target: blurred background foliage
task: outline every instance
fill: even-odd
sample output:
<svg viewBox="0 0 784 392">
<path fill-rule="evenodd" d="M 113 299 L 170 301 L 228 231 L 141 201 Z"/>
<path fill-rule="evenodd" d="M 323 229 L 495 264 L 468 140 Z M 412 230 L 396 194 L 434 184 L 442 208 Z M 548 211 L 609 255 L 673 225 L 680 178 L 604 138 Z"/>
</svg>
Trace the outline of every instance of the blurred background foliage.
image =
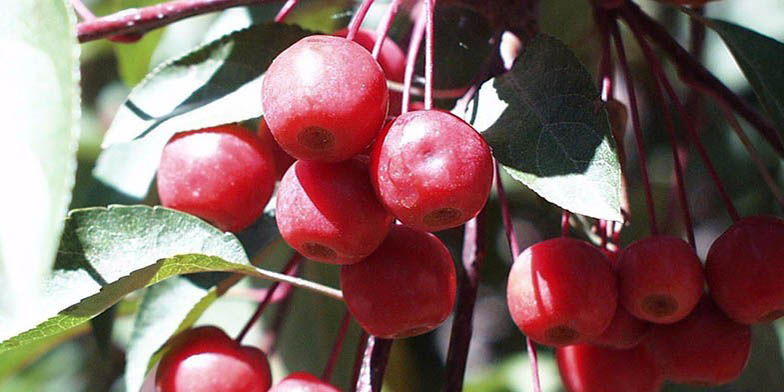
<svg viewBox="0 0 784 392">
<path fill-rule="evenodd" d="M 239 8 L 186 20 L 148 34 L 139 42 L 128 46 L 103 40 L 82 45 L 83 128 L 78 153 L 79 166 L 71 208 L 137 202 L 99 183 L 91 176 L 103 135 L 117 109 L 132 88 L 156 64 L 186 52 L 194 46 L 250 24 L 271 20 L 281 3 L 274 3 L 249 9 Z M 124 350 L 129 340 L 141 293 L 136 293 L 113 308 L 112 314 L 70 331 L 0 355 L 0 391 L 123 391 Z M 494 197 L 489 203 L 488 225 L 489 243 L 474 320 L 474 336 L 469 358 L 466 391 L 531 391 L 529 365 L 522 336 L 513 325 L 506 309 L 505 280 L 511 260 L 503 233 L 499 208 Z M 273 362 L 278 378 L 287 370 L 306 370 L 319 374 L 325 363 L 344 310 L 340 303 L 296 290 L 278 344 L 288 349 L 278 350 Z M 702 101 L 696 110 L 702 125 L 701 134 L 721 176 L 742 214 L 782 214 L 741 144 L 722 119 L 718 108 Z M 491 48 L 491 27 L 480 16 L 463 9 L 441 9 L 437 21 L 436 84 L 447 89 L 468 84 Z M 641 96 L 643 124 L 660 222 L 672 222 L 663 230 L 681 235 L 677 207 L 672 189 L 672 163 L 666 133 L 652 94 L 648 70 L 635 46 L 627 45 Z M 434 391 L 442 389 L 445 359 L 450 327 L 449 322 L 430 334 L 395 342 L 385 380 L 388 391 Z M 588 0 L 542 0 L 539 14 L 542 30 L 565 41 L 594 74 L 600 50 Z M 773 325 L 755 327 L 752 357 L 745 373 L 736 382 L 712 391 L 758 391 L 781 390 L 784 380 L 783 341 L 784 321 Z M 731 223 L 698 157 L 689 154 L 686 180 L 700 254 L 703 258 L 711 241 Z M 506 178 L 511 208 L 521 247 L 559 234 L 560 211 L 516 182 Z M 738 23 L 780 40 L 784 39 L 784 2 L 777 0 L 724 0 L 709 4 L 707 15 Z M 354 3 L 346 0 L 303 0 L 286 21 L 317 31 L 332 32 L 348 24 Z M 234 335 L 253 311 L 254 303 L 241 293 L 249 287 L 267 283 L 247 281 L 216 302 L 200 320 L 198 324 L 217 324 Z M 734 61 L 714 33 L 708 32 L 704 56 L 707 67 L 752 103 L 756 99 Z M 648 234 L 636 155 L 629 154 L 628 176 L 633 221 L 621 235 L 624 244 Z M 676 9 L 641 0 L 640 4 L 686 43 L 689 21 Z M 340 387 L 347 387 L 360 329 L 353 323 L 333 380 Z M 544 391 L 562 391 L 551 349 L 540 349 L 540 371 Z M 154 0 L 94 0 L 85 2 L 97 15 L 158 3 Z M 777 182 L 784 182 L 782 163 L 754 132 L 748 132 Z M 337 287 L 337 268 L 308 262 L 305 276 Z M 400 15 L 390 34 L 405 49 L 411 24 L 404 15 Z M 459 229 L 439 233 L 459 260 L 462 233 Z M 375 25 L 388 2 L 377 0 L 365 23 Z M 666 386 L 667 391 L 700 390 L 679 386 Z M 253 336 L 259 343 L 265 337 L 257 330 Z M 144 202 L 156 204 L 154 193 Z M 690 92 L 681 84 L 682 95 Z"/>
</svg>

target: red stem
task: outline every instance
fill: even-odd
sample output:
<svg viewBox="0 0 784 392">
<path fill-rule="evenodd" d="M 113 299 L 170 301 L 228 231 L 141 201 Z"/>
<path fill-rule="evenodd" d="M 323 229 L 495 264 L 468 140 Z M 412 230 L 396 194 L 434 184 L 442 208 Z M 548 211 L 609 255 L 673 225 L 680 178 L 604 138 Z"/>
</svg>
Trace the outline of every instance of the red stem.
<svg viewBox="0 0 784 392">
<path fill-rule="evenodd" d="M 599 84 L 601 91 L 601 99 L 606 102 L 613 98 L 613 77 L 614 73 L 611 50 L 611 37 L 608 28 L 608 19 L 606 13 L 597 10 L 595 13 L 597 26 L 599 30 L 601 42 L 601 53 L 599 67 Z"/>
<path fill-rule="evenodd" d="M 327 363 L 321 377 L 322 381 L 329 383 L 342 347 L 352 318 L 350 312 L 346 308 L 340 327 Z"/>
<path fill-rule="evenodd" d="M 687 131 L 700 156 L 704 163 L 709 174 L 721 197 L 730 216 L 733 221 L 738 221 L 740 217 L 720 178 L 701 141 L 695 126 L 669 81 L 668 77 L 662 72 L 660 75 L 662 84 L 671 100 L 675 105 L 677 111 L 683 120 Z M 628 11 L 624 10 L 623 16 L 633 31 L 641 31 L 637 19 L 631 17 Z M 658 67 L 662 69 L 655 55 L 651 60 L 651 63 L 657 63 Z M 715 90 L 708 89 L 707 91 L 715 92 Z"/>
<path fill-rule="evenodd" d="M 296 6 L 300 0 L 287 0 L 285 4 L 281 7 L 278 13 L 274 18 L 274 22 L 278 23 L 282 23 Z"/>
<path fill-rule="evenodd" d="M 386 13 L 376 29 L 376 40 L 372 52 L 373 59 L 377 59 L 385 40 L 386 40 L 393 21 L 398 12 L 402 0 L 393 0 L 389 6 Z"/>
<path fill-rule="evenodd" d="M 434 14 L 435 0 L 424 0 L 426 20 L 425 69 L 425 85 L 424 108 L 426 110 L 431 110 L 433 103 L 433 78 L 434 68 L 433 64 L 434 50 Z"/>
<path fill-rule="evenodd" d="M 569 236 L 570 226 L 569 221 L 571 214 L 569 211 L 565 210 L 562 211 L 561 224 L 561 236 L 563 237 L 567 237 Z"/>
<path fill-rule="evenodd" d="M 655 89 L 655 96 L 662 110 L 670 140 L 670 144 L 673 157 L 674 169 L 677 185 L 677 192 L 689 243 L 696 250 L 696 244 L 691 216 L 689 209 L 682 169 L 678 149 L 678 142 L 676 137 L 674 121 L 668 105 L 660 82 L 663 78 L 664 73 L 653 52 L 648 44 L 634 25 L 629 25 L 634 35 L 643 54 L 647 60 L 649 67 L 654 79 Z"/>
<path fill-rule="evenodd" d="M 607 233 L 608 229 L 607 221 L 602 219 L 600 219 L 598 225 L 598 232 L 601 240 L 600 245 L 601 248 L 606 249 L 607 247 L 607 243 L 608 237 Z"/>
<path fill-rule="evenodd" d="M 350 387 L 350 392 L 356 392 L 359 379 L 362 368 L 363 361 L 366 348 L 368 342 L 369 334 L 362 329 L 359 339 L 356 350 L 354 363 L 351 382 Z"/>
<path fill-rule="evenodd" d="M 690 84 L 700 85 L 726 104 L 757 129 L 780 155 L 784 155 L 784 146 L 777 131 L 768 120 L 763 117 L 744 100 L 734 93 L 709 71 L 693 56 L 676 41 L 661 25 L 646 14 L 635 3 L 627 2 L 625 6 L 620 8 L 625 19 L 636 24 L 639 30 L 650 38 L 667 53 L 678 68 L 681 79 Z"/>
<path fill-rule="evenodd" d="M 646 199 L 646 203 L 649 217 L 650 230 L 652 235 L 658 234 L 658 226 L 656 220 L 653 198 L 648 173 L 647 161 L 640 121 L 633 79 L 629 67 L 622 39 L 616 21 L 613 19 L 610 23 L 610 29 L 613 37 L 618 58 L 622 72 L 623 72 L 628 94 L 632 120 L 636 143 L 637 151 L 639 157 L 641 169 L 641 175 Z"/>
<path fill-rule="evenodd" d="M 457 303 L 450 338 L 446 366 L 446 381 L 445 392 L 457 392 L 462 391 L 467 359 L 473 331 L 473 314 L 485 252 L 485 223 L 486 207 L 478 215 L 465 224 L 461 267 L 462 273 L 462 279 L 460 283 Z"/>
<path fill-rule="evenodd" d="M 236 342 L 241 343 L 244 338 L 251 328 L 258 320 L 267 306 L 271 301 L 274 294 L 281 282 L 275 281 L 270 286 L 263 300 L 258 305 L 256 310 L 235 339 Z M 302 259 L 299 253 L 295 253 L 284 267 L 283 272 L 288 275 L 294 274 Z"/>
<path fill-rule="evenodd" d="M 375 0 L 363 0 L 358 10 L 354 15 L 349 24 L 348 31 L 346 38 L 350 40 L 354 40 L 357 32 L 361 26 L 368 12 L 374 1 Z"/>
<path fill-rule="evenodd" d="M 409 108 L 410 92 L 416 61 L 424 33 L 425 27 L 425 16 L 423 13 L 417 20 L 413 28 L 408 47 L 407 60 L 405 72 L 401 113 L 407 113 Z"/>
</svg>

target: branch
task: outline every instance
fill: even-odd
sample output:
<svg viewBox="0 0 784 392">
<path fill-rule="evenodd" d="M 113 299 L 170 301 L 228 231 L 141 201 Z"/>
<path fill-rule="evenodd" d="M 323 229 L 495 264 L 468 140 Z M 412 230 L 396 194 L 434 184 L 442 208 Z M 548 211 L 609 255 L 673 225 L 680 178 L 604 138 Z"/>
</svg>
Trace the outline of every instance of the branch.
<svg viewBox="0 0 784 392">
<path fill-rule="evenodd" d="M 768 120 L 763 117 L 746 102 L 725 85 L 709 71 L 671 36 L 661 25 L 646 14 L 635 4 L 628 2 L 621 10 L 622 16 L 631 23 L 636 23 L 644 33 L 648 36 L 669 55 L 678 68 L 681 79 L 688 83 L 699 85 L 710 91 L 714 92 L 716 96 L 731 107 L 757 129 L 780 155 L 784 155 L 784 147 L 777 131 Z"/>
<path fill-rule="evenodd" d="M 189 17 L 223 10 L 228 8 L 274 2 L 281 0 L 173 0 L 168 2 L 142 8 L 131 8 L 112 14 L 81 23 L 77 25 L 77 39 L 82 43 L 125 33 L 143 33 Z"/>
</svg>

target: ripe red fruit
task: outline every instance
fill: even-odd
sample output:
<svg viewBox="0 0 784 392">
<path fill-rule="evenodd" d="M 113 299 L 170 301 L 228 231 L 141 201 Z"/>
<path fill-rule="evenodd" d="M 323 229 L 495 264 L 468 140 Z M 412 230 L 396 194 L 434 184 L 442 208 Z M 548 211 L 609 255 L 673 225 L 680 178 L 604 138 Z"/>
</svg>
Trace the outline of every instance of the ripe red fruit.
<svg viewBox="0 0 784 392">
<path fill-rule="evenodd" d="M 219 328 L 211 326 L 190 329 L 178 335 L 171 341 L 169 350 L 163 356 L 158 366 L 156 376 L 156 391 L 163 392 L 263 392 L 270 388 L 272 376 L 266 355 L 256 347 L 242 346 L 229 337 Z"/>
<path fill-rule="evenodd" d="M 306 37 L 291 46 L 278 55 L 265 73 L 262 83 L 262 105 L 265 117 L 275 139 L 286 152 L 298 159 L 334 162 L 346 160 L 357 154 L 372 142 L 381 128 L 387 114 L 388 90 L 383 71 L 367 50 L 358 44 L 340 37 L 318 35 Z"/>
<path fill-rule="evenodd" d="M 713 243 L 707 255 L 705 272 L 710 292 L 716 303 L 731 319 L 747 325 L 769 322 L 784 316 L 784 220 L 768 216 L 757 216 L 742 219 L 731 226 Z"/>
<path fill-rule="evenodd" d="M 261 118 L 258 125 L 257 135 L 263 144 L 267 145 L 272 152 L 274 158 L 276 170 L 276 178 L 281 179 L 287 170 L 295 161 L 295 159 L 285 152 L 277 143 L 274 139 L 268 126 L 264 118 Z"/>
<path fill-rule="evenodd" d="M 271 151 L 249 131 L 237 125 L 225 125 L 217 127 L 180 133 L 174 136 L 164 148 L 157 174 L 157 187 L 162 205 L 201 217 L 223 230 L 235 232 L 244 229 L 258 219 L 272 194 L 275 180 L 275 164 Z"/>
<path fill-rule="evenodd" d="M 616 349 L 629 349 L 638 345 L 646 337 L 650 327 L 650 323 L 637 318 L 628 313 L 624 307 L 619 304 L 610 324 L 599 337 L 593 339 L 589 342 L 595 345 L 599 345 Z"/>
<path fill-rule="evenodd" d="M 297 161 L 288 170 L 281 181 L 277 196 L 276 213 L 277 225 L 282 236 L 289 245 L 305 256 L 314 260 L 336 264 L 354 263 L 371 254 L 382 242 L 392 226 L 393 218 L 378 201 L 371 185 L 365 165 L 356 160 L 337 163 L 322 163 L 310 161 Z"/>
<path fill-rule="evenodd" d="M 370 171 L 375 189 L 382 203 L 404 224 L 428 231 L 437 231 L 461 225 L 476 215 L 484 205 L 489 195 L 493 177 L 493 162 L 489 147 L 481 136 L 468 124 L 450 113 L 436 110 L 409 112 L 400 116 L 386 127 L 375 144 L 371 157 Z"/>
<path fill-rule="evenodd" d="M 443 322 L 450 314 L 455 301 L 456 289 L 456 272 L 450 253 L 444 244 L 432 234 L 402 225 L 395 225 L 379 248 L 360 263 L 341 266 L 341 285 L 345 301 L 350 311 L 359 324 L 370 334 L 385 338 L 401 338 L 422 334 L 435 328 Z"/>
<path fill-rule="evenodd" d="M 269 392 L 340 392 L 339 389 L 321 380 L 312 374 L 304 372 L 297 372 L 289 375 L 269 390 Z"/>
<path fill-rule="evenodd" d="M 656 323 L 673 323 L 687 316 L 696 305 L 703 293 L 705 283 L 701 263 L 694 250 L 685 242 L 679 238 L 667 236 L 651 236 L 635 242 L 623 250 L 616 265 L 618 277 L 620 302 L 633 316 Z"/>
<path fill-rule="evenodd" d="M 547 240 L 533 245 L 519 255 L 513 265 L 508 277 L 507 298 L 510 314 L 521 331 L 539 343 L 557 347 L 589 341 L 599 336 L 609 325 L 615 313 L 617 302 L 617 292 L 616 279 L 609 262 L 601 251 L 584 241 L 564 237 Z"/>
<path fill-rule="evenodd" d="M 705 386 L 722 384 L 737 378 L 744 368 L 749 357 L 751 345 L 751 332 L 749 327 L 735 322 L 726 317 L 706 295 L 689 316 L 674 324 L 654 325 L 645 344 L 665 377 L 675 382 L 696 384 Z"/>
<path fill-rule="evenodd" d="M 556 359 L 565 388 L 569 392 L 655 392 L 660 390 L 664 380 L 659 374 L 653 361 L 641 346 L 626 350 L 619 350 L 595 346 L 588 344 L 583 344 L 556 348 Z"/>
<path fill-rule="evenodd" d="M 404 80 L 406 64 L 406 55 L 394 41 L 388 37 L 382 45 L 377 59 L 388 80 L 402 83 Z M 376 42 L 376 32 L 363 29 L 359 29 L 354 38 L 356 42 L 371 52 Z M 402 101 L 402 92 L 390 91 L 389 96 L 389 115 L 396 116 L 401 113 Z M 346 37 L 348 32 L 348 27 L 335 32 L 335 36 Z"/>
</svg>

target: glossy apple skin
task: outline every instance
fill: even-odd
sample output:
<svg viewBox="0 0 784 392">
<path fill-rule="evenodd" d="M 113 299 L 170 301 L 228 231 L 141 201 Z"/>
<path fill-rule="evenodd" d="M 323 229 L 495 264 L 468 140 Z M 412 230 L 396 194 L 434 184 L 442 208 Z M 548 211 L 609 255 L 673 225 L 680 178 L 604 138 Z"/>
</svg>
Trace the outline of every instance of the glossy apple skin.
<svg viewBox="0 0 784 392">
<path fill-rule="evenodd" d="M 522 332 L 540 344 L 556 347 L 586 342 L 596 338 L 610 325 L 616 310 L 618 294 L 615 275 L 608 261 L 601 251 L 584 241 L 562 237 L 540 242 L 529 247 L 518 256 L 509 273 L 507 289 L 507 301 L 510 313 L 515 323 Z"/>
<path fill-rule="evenodd" d="M 279 181 L 288 169 L 295 161 L 295 159 L 283 150 L 277 143 L 272 135 L 264 118 L 261 118 L 258 125 L 257 136 L 262 143 L 268 146 L 272 153 L 274 158 L 276 170 L 276 177 Z"/>
<path fill-rule="evenodd" d="M 190 329 L 175 337 L 158 365 L 155 384 L 157 392 L 264 392 L 269 390 L 272 378 L 268 361 L 266 355 L 257 348 L 249 346 L 241 346 L 228 336 L 219 328 L 211 326 Z"/>
<path fill-rule="evenodd" d="M 247 227 L 260 217 L 273 192 L 275 180 L 275 163 L 271 151 L 252 133 L 237 125 L 224 125 L 217 127 L 178 133 L 164 147 L 157 175 L 157 188 L 162 205 L 198 216 L 225 231 L 237 232 Z"/>
<path fill-rule="evenodd" d="M 632 316 L 620 303 L 617 307 L 616 312 L 609 326 L 603 331 L 601 335 L 591 340 L 591 344 L 612 348 L 620 350 L 633 348 L 642 342 L 647 335 L 650 329 L 650 323 Z"/>
<path fill-rule="evenodd" d="M 289 375 L 274 386 L 270 390 L 269 392 L 340 392 L 339 389 L 321 380 L 312 374 L 304 372 L 297 372 Z"/>
<path fill-rule="evenodd" d="M 657 392 L 662 388 L 663 380 L 654 363 L 642 346 L 638 346 L 632 349 L 620 350 L 586 344 L 581 344 L 556 348 L 556 355 L 557 364 L 565 387 L 568 392 Z"/>
<path fill-rule="evenodd" d="M 451 255 L 445 245 L 431 233 L 396 224 L 378 249 L 359 263 L 341 266 L 341 286 L 346 304 L 357 322 L 370 334 L 385 338 L 402 338 L 423 334 L 439 326 L 452 311 L 456 294 L 456 272 Z"/>
<path fill-rule="evenodd" d="M 735 322 L 725 316 L 709 297 L 704 296 L 690 315 L 677 323 L 664 325 L 660 324 L 654 325 L 649 336 L 644 343 L 654 359 L 665 378 L 675 382 L 711 386 L 719 385 L 732 381 L 741 374 L 749 358 L 751 345 L 751 331 L 749 327 Z"/>
<path fill-rule="evenodd" d="M 749 325 L 770 322 L 784 315 L 784 220 L 770 216 L 755 216 L 742 219 L 731 226 L 713 243 L 707 255 L 705 268 L 706 278 L 710 292 L 716 303 L 730 318 L 740 323 Z"/>
<path fill-rule="evenodd" d="M 349 264 L 358 262 L 372 253 L 382 242 L 392 227 L 393 217 L 378 201 L 371 185 L 365 165 L 356 160 L 337 163 L 322 163 L 311 161 L 297 161 L 289 169 L 280 182 L 276 203 L 276 220 L 281 235 L 289 245 L 310 259 L 333 264 Z"/>
<path fill-rule="evenodd" d="M 276 141 L 286 152 L 297 159 L 330 162 L 347 160 L 360 152 L 375 139 L 385 120 L 388 107 L 388 89 L 383 70 L 366 49 L 354 42 L 340 37 L 319 35 L 313 35 L 302 39 L 279 54 L 265 73 L 262 83 L 262 105 L 266 121 Z"/>
<path fill-rule="evenodd" d="M 406 62 L 406 55 L 403 51 L 391 38 L 387 38 L 382 45 L 377 59 L 388 80 L 394 81 L 400 83 L 404 81 Z M 371 52 L 376 42 L 376 35 L 374 31 L 359 29 L 354 39 L 359 44 Z M 402 101 L 402 93 L 395 91 L 389 91 L 389 116 L 397 116 L 401 113 Z M 348 31 L 347 27 L 335 32 L 335 35 L 346 38 Z"/>
<path fill-rule="evenodd" d="M 657 323 L 673 323 L 685 318 L 696 305 L 703 293 L 705 282 L 702 266 L 698 256 L 688 243 L 676 237 L 658 235 L 641 239 L 631 244 L 622 251 L 616 266 L 619 288 L 619 300 L 629 313 L 638 318 Z"/>
<path fill-rule="evenodd" d="M 474 217 L 486 203 L 493 180 L 493 162 L 490 150 L 483 138 L 471 126 L 452 114 L 437 110 L 404 113 L 388 125 L 377 140 L 371 155 L 370 171 L 374 187 L 382 203 L 404 224 L 431 232 L 459 226 Z"/>
</svg>

